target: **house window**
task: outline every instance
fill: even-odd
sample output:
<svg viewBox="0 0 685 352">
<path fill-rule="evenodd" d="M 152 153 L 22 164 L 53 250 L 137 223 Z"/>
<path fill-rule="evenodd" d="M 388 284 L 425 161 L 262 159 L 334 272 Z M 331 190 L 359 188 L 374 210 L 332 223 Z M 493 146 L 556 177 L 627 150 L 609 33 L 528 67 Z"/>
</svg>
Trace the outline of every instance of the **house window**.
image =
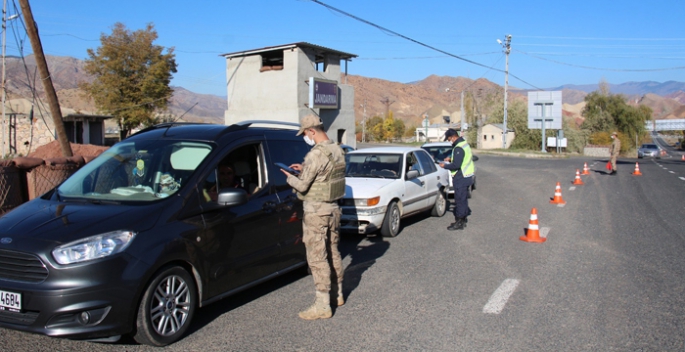
<svg viewBox="0 0 685 352">
<path fill-rule="evenodd" d="M 491 140 L 494 140 L 494 135 L 491 135 Z"/>
<path fill-rule="evenodd" d="M 482 136 L 484 137 L 484 141 L 487 141 L 487 136 L 486 135 Z"/>
<path fill-rule="evenodd" d="M 260 68 L 260 72 L 270 71 L 275 70 L 282 70 L 284 63 L 284 55 L 282 50 L 277 50 L 279 51 L 267 52 L 261 54 L 262 62 L 262 67 Z"/>
<path fill-rule="evenodd" d="M 315 57 L 315 66 L 316 70 L 322 72 L 326 72 L 328 67 L 328 60 L 327 56 L 323 55 L 318 55 L 318 53 Z"/>
</svg>

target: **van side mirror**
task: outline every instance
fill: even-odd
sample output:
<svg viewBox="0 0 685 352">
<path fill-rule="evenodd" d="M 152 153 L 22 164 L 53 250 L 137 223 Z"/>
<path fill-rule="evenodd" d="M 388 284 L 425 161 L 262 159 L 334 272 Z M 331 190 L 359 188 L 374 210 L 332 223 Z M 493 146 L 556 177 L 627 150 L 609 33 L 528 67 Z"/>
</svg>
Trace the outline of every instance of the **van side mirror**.
<svg viewBox="0 0 685 352">
<path fill-rule="evenodd" d="M 248 197 L 247 193 L 244 189 L 236 188 L 228 188 L 224 189 L 221 189 L 217 196 L 217 203 L 221 206 L 233 206 L 245 204 L 248 202 Z"/>
</svg>

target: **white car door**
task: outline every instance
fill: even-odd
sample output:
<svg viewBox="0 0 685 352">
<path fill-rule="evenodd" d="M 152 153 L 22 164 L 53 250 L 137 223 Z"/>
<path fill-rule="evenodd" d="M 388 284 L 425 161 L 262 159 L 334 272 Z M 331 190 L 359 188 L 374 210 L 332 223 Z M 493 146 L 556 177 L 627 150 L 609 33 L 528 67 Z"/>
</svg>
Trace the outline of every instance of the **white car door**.
<svg viewBox="0 0 685 352">
<path fill-rule="evenodd" d="M 446 184 L 447 180 L 441 179 L 441 173 L 439 173 L 436 165 L 430 155 L 426 151 L 422 150 L 420 151 L 416 151 L 415 154 L 421 166 L 422 172 L 422 177 L 425 181 L 425 189 L 427 202 L 425 206 L 433 206 L 437 198 L 441 185 Z"/>
<path fill-rule="evenodd" d="M 426 179 L 423 173 L 418 160 L 414 154 L 414 151 L 406 154 L 403 166 L 403 176 L 405 187 L 405 193 L 402 200 L 404 208 L 404 213 L 410 213 L 425 209 L 428 205 L 428 201 L 426 197 L 427 190 Z M 406 178 L 407 172 L 413 170 L 417 170 L 419 173 L 419 177 L 409 180 Z"/>
</svg>

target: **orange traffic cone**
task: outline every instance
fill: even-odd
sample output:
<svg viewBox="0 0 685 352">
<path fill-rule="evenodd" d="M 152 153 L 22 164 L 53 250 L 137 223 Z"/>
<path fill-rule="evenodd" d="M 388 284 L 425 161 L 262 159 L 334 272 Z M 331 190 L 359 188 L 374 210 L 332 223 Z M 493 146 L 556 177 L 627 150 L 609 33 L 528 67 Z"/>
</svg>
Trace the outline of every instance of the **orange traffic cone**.
<svg viewBox="0 0 685 352">
<path fill-rule="evenodd" d="M 578 168 L 576 171 L 576 173 L 575 178 L 573 184 L 576 185 L 585 185 L 580 177 L 580 173 Z"/>
<path fill-rule="evenodd" d="M 681 160 L 684 161 L 685 161 L 685 155 L 684 153 L 681 157 Z"/>
<path fill-rule="evenodd" d="M 551 204 L 565 204 L 567 203 L 563 200 L 561 190 L 561 186 L 559 182 L 556 183 L 556 184 L 554 196 L 553 200 L 550 201 Z"/>
<path fill-rule="evenodd" d="M 632 174 L 636 176 L 641 176 L 642 174 L 639 169 L 639 166 L 637 162 L 636 161 L 635 169 L 633 173 Z"/>
<path fill-rule="evenodd" d="M 530 216 L 529 225 L 525 236 L 521 236 L 519 239 L 527 242 L 542 243 L 546 241 L 546 238 L 541 238 L 539 232 L 539 227 L 538 223 L 537 210 L 536 208 L 532 208 L 531 214 Z"/>
<path fill-rule="evenodd" d="M 585 164 L 584 162 L 583 172 L 580 174 L 585 175 L 589 175 L 590 173 L 589 174 L 589 169 L 586 162 Z"/>
</svg>

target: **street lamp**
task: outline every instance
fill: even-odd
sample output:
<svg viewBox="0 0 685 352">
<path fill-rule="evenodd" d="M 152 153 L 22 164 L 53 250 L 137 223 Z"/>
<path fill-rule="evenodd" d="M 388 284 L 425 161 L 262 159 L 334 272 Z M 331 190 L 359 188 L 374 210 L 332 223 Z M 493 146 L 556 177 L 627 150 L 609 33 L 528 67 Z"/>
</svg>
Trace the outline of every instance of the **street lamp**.
<svg viewBox="0 0 685 352">
<path fill-rule="evenodd" d="M 464 111 L 464 93 L 465 89 L 460 92 L 461 99 L 460 110 L 460 136 L 463 136 L 463 133 L 466 125 Z M 448 92 L 450 91 L 450 88 L 446 88 L 445 91 Z"/>
</svg>

